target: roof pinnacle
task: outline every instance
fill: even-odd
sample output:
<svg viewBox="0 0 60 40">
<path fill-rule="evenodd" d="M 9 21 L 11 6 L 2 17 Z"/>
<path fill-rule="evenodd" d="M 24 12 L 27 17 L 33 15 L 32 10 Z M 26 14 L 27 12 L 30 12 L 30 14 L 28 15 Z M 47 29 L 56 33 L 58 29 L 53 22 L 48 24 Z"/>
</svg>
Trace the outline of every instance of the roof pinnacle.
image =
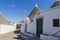
<svg viewBox="0 0 60 40">
<path fill-rule="evenodd" d="M 36 7 L 38 7 L 37 2 L 35 6 Z"/>
</svg>

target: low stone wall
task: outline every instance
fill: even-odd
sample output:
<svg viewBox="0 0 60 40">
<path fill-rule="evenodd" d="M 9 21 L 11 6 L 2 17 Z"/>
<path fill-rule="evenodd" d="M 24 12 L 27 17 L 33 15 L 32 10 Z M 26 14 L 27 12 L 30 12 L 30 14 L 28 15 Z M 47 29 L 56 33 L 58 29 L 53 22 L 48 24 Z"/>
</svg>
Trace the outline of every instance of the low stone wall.
<svg viewBox="0 0 60 40">
<path fill-rule="evenodd" d="M 60 40 L 60 38 L 58 37 L 53 36 L 49 36 L 43 35 L 41 33 L 40 38 L 42 40 Z"/>
<path fill-rule="evenodd" d="M 10 32 L 16 30 L 16 25 L 8 25 L 0 24 L 0 34 L 2 34 Z"/>
</svg>

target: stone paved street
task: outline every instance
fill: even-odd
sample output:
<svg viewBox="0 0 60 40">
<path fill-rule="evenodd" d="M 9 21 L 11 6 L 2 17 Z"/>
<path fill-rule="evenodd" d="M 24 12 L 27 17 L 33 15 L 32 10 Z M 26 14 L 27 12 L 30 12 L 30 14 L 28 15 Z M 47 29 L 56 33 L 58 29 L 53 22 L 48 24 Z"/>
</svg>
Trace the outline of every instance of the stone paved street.
<svg viewBox="0 0 60 40">
<path fill-rule="evenodd" d="M 22 39 L 17 39 L 17 34 L 16 34 L 13 32 L 8 32 L 10 33 L 2 34 L 0 36 L 0 40 L 20 40 Z M 31 40 L 41 40 L 36 38 L 35 39 L 31 38 L 33 39 L 28 39 Z"/>
<path fill-rule="evenodd" d="M 2 34 L 0 36 L 0 40 L 18 40 L 13 37 L 17 37 L 15 33 L 13 32 L 8 32 L 10 33 Z"/>
</svg>

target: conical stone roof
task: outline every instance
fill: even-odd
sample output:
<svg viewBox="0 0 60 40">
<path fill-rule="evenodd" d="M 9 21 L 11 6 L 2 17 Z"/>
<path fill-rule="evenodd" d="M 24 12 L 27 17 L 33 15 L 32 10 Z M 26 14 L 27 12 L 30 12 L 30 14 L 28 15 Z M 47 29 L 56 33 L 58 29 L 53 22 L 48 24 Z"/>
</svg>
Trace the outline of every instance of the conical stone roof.
<svg viewBox="0 0 60 40">
<path fill-rule="evenodd" d="M 1 13 L 0 14 L 0 24 L 9 24 L 9 22 L 3 17 Z"/>
<path fill-rule="evenodd" d="M 38 5 L 36 4 L 34 8 L 31 12 L 28 17 L 31 19 L 33 19 L 33 18 L 36 14 L 39 10 L 40 12 Z"/>
<path fill-rule="evenodd" d="M 60 0 L 58 0 L 50 7 L 52 8 L 60 5 Z"/>
</svg>

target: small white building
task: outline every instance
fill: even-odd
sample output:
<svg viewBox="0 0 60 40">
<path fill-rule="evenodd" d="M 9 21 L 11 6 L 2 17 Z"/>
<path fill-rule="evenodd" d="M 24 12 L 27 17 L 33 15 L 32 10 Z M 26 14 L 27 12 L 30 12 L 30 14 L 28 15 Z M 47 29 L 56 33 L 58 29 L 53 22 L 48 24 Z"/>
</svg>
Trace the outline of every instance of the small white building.
<svg viewBox="0 0 60 40">
<path fill-rule="evenodd" d="M 25 30 L 26 28 L 27 32 L 36 33 L 34 34 L 38 37 L 40 37 L 40 39 L 45 40 L 60 40 L 60 7 L 59 3 L 60 5 L 60 0 L 57 0 L 51 7 L 50 9 L 42 11 L 41 12 L 36 4 L 36 6 L 27 18 L 27 28 L 23 27 L 23 30 Z"/>
<path fill-rule="evenodd" d="M 0 12 L 0 34 L 2 34 L 10 32 L 16 30 L 16 23 L 11 23 L 4 18 Z"/>
<path fill-rule="evenodd" d="M 22 21 L 21 24 L 22 24 L 21 28 L 21 32 L 24 32 L 22 33 L 27 32 L 27 30 L 30 28 L 28 28 L 30 25 L 31 21 L 34 21 L 32 20 L 36 14 L 39 10 L 38 6 L 37 5 L 36 3 L 35 7 L 28 17 L 27 16 L 26 20 Z M 32 27 L 31 25 L 30 29 Z M 32 31 L 34 30 L 29 30 Z"/>
<path fill-rule="evenodd" d="M 23 21 L 21 21 L 21 32 L 23 32 L 23 33 L 27 32 L 27 21 L 25 20 Z"/>
</svg>

